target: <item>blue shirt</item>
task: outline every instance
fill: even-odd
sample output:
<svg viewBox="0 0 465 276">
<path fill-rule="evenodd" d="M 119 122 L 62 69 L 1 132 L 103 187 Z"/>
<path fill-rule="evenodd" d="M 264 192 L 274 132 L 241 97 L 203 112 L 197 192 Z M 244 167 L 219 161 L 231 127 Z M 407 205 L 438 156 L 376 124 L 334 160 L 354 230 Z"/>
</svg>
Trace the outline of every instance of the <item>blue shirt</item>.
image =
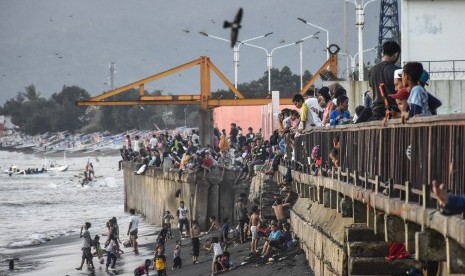
<svg viewBox="0 0 465 276">
<path fill-rule="evenodd" d="M 337 117 L 341 115 L 337 108 L 333 110 L 330 115 L 330 124 L 331 126 L 340 125 L 347 121 L 350 121 L 350 113 L 347 111 L 343 111 L 342 115 L 342 119 L 337 120 Z"/>
<path fill-rule="evenodd" d="M 447 204 L 445 205 L 442 213 L 445 215 L 452 215 L 459 214 L 463 212 L 465 212 L 465 196 L 463 196 L 449 195 Z"/>
<path fill-rule="evenodd" d="M 410 92 L 409 98 L 408 98 L 407 102 L 409 106 L 410 110 L 409 111 L 409 117 L 412 117 L 416 115 L 432 115 L 430 110 L 429 108 L 428 99 L 428 95 L 425 89 L 420 85 L 415 85 Z"/>
<path fill-rule="evenodd" d="M 276 231 L 270 233 L 269 235 L 269 239 L 272 240 L 278 240 L 281 235 L 282 234 L 280 230 L 276 230 Z"/>
</svg>

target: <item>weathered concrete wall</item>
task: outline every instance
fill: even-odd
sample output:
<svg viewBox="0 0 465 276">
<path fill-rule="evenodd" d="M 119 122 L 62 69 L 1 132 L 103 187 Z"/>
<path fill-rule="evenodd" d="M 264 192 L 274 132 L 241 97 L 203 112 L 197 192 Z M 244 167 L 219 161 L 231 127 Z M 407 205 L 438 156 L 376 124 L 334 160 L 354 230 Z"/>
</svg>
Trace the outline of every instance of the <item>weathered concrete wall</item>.
<svg viewBox="0 0 465 276">
<path fill-rule="evenodd" d="M 183 183 L 176 182 L 178 169 L 165 168 L 165 172 L 160 168 L 149 168 L 144 175 L 135 175 L 136 165 L 130 162 L 124 162 L 123 166 L 124 174 L 123 174 L 125 186 L 125 211 L 134 208 L 140 213 L 144 215 L 150 223 L 157 225 L 161 225 L 163 214 L 168 209 L 174 216 L 181 200 L 185 202 L 185 206 L 190 210 L 189 219 L 196 220 L 200 223 L 202 229 L 206 228 L 208 224 L 208 218 L 214 214 L 220 222 L 224 217 L 234 221 L 234 204 L 237 200 L 240 193 L 244 193 L 248 194 L 248 186 L 240 186 L 233 184 L 236 172 L 226 170 L 226 171 L 215 169 L 204 177 L 203 173 L 195 174 L 185 174 L 183 177 Z M 181 189 L 180 198 L 175 196 L 177 189 Z"/>
</svg>

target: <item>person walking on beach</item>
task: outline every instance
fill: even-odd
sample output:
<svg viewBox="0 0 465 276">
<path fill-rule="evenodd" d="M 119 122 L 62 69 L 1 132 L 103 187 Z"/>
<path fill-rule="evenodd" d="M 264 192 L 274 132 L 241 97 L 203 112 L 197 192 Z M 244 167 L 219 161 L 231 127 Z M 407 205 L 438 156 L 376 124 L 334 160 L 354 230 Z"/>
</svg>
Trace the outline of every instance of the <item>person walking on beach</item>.
<svg viewBox="0 0 465 276">
<path fill-rule="evenodd" d="M 174 219 L 173 215 L 171 215 L 170 211 L 166 211 L 164 217 L 163 216 L 163 221 L 165 225 L 168 225 L 168 230 L 167 237 L 168 239 L 172 239 L 172 233 L 171 224 L 171 220 Z"/>
<path fill-rule="evenodd" d="M 83 265 L 86 260 L 88 265 L 90 264 L 91 265 L 90 270 L 94 270 L 95 268 L 92 260 L 91 247 L 91 238 L 90 233 L 88 229 L 91 227 L 91 223 L 87 222 L 85 222 L 85 223 L 81 228 L 80 234 L 80 238 L 83 238 L 83 242 L 81 250 L 82 250 L 82 258 L 80 267 L 76 268 L 76 270 L 82 270 Z"/>
<path fill-rule="evenodd" d="M 197 222 L 196 220 L 192 221 L 192 226 L 190 230 L 190 234 L 193 251 L 193 255 L 192 260 L 193 260 L 193 264 L 197 264 L 199 262 L 197 262 L 199 254 L 200 248 L 200 242 L 201 232 Z"/>
<path fill-rule="evenodd" d="M 110 236 L 110 240 L 105 250 L 107 253 L 107 257 L 106 268 L 105 272 L 109 272 L 109 268 L 111 263 L 111 269 L 115 269 L 116 262 L 118 250 L 118 244 L 116 236 L 115 237 L 112 233 Z"/>
<path fill-rule="evenodd" d="M 139 219 L 137 215 L 135 213 L 135 209 L 130 209 L 130 214 L 131 214 L 127 235 L 130 236 L 131 243 L 133 244 L 134 251 L 137 256 L 138 253 L 138 247 L 137 238 Z"/>
<path fill-rule="evenodd" d="M 252 253 L 256 253 L 257 249 L 258 239 L 258 225 L 259 225 L 261 221 L 259 211 L 258 205 L 257 207 L 256 205 L 252 207 L 252 212 L 253 212 L 250 216 L 250 222 L 251 226 L 250 229 L 252 238 L 251 245 L 251 251 Z"/>
<path fill-rule="evenodd" d="M 184 201 L 182 201 L 180 202 L 180 206 L 177 210 L 176 214 L 178 218 L 178 223 L 180 234 L 181 239 L 182 237 L 182 236 L 184 225 L 186 228 L 186 237 L 189 237 L 189 232 L 190 228 L 189 225 L 189 221 L 187 217 L 188 209 L 184 207 Z"/>
<path fill-rule="evenodd" d="M 247 217 L 248 217 L 247 213 L 247 209 L 243 203 L 244 202 L 244 198 L 240 197 L 237 201 L 235 205 L 235 211 L 234 209 L 236 219 L 239 223 L 239 243 L 241 243 L 242 244 L 245 240 L 244 226 L 247 221 Z"/>
</svg>

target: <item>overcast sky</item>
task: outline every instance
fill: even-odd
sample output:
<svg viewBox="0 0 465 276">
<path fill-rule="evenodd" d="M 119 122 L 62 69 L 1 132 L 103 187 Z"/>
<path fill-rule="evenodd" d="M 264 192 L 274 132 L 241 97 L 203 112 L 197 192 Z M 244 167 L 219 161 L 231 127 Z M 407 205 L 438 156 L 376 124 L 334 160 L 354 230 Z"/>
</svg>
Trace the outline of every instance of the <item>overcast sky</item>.
<svg viewBox="0 0 465 276">
<path fill-rule="evenodd" d="M 233 82 L 234 74 L 232 51 L 228 43 L 200 35 L 199 30 L 229 40 L 230 31 L 222 28 L 223 21 L 233 19 L 239 7 L 244 9 L 242 28 L 239 34 L 240 41 L 274 31 L 272 36 L 252 42 L 269 50 L 278 46 L 294 42 L 319 30 L 304 24 L 295 18 L 300 17 L 329 30 L 330 43 L 335 43 L 344 48 L 344 5 L 342 0 L 262 0 L 250 1 L 198 0 L 194 1 L 174 0 L 165 1 L 155 0 L 0 0 L 0 105 L 32 83 L 44 97 L 61 91 L 63 86 L 78 85 L 94 96 L 108 90 L 109 62 L 113 60 L 116 64 L 115 86 L 118 87 L 188 62 L 205 55 Z M 193 94 L 199 92 L 199 71 L 198 66 L 155 82 L 145 88 L 150 91 L 159 89 L 172 94 Z M 242 45 L 240 52 L 239 83 L 260 78 L 266 70 L 266 52 Z M 307 40 L 303 47 L 303 67 L 314 73 L 326 59 L 326 34 L 322 31 L 318 40 Z M 376 46 L 378 33 L 379 0 L 367 5 L 364 35 L 364 49 Z M 292 46 L 274 51 L 273 67 L 281 69 L 285 65 L 290 66 L 293 73 L 300 74 L 299 46 Z M 357 36 L 354 5 L 350 3 L 348 10 L 349 54 L 354 55 L 357 51 Z M 212 89 L 226 88 L 214 76 Z M 346 66 L 345 58 L 341 57 L 340 65 L 343 70 Z M 365 59 L 372 62 L 374 55 L 368 54 Z"/>
</svg>

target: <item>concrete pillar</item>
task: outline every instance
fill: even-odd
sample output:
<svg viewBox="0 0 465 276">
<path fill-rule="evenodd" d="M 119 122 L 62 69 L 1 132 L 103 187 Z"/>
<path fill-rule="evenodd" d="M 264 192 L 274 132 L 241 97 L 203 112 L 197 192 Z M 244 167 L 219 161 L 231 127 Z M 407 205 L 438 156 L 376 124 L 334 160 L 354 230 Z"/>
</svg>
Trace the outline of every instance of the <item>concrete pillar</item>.
<svg viewBox="0 0 465 276">
<path fill-rule="evenodd" d="M 405 222 L 405 242 L 406 250 L 410 252 L 414 252 L 415 250 L 415 241 L 416 239 L 415 235 L 416 233 L 421 231 L 421 226 L 409 222 Z"/>
<path fill-rule="evenodd" d="M 323 203 L 324 207 L 328 208 L 329 207 L 331 206 L 330 200 L 330 196 L 331 192 L 329 189 L 326 189 L 322 187 L 323 191 Z"/>
<path fill-rule="evenodd" d="M 452 274 L 461 274 L 465 273 L 465 250 L 456 242 L 452 239 L 450 238 L 446 238 L 446 242 L 447 264 L 447 268 L 449 273 Z"/>
<path fill-rule="evenodd" d="M 213 127 L 214 129 L 213 122 L 213 111 L 211 110 L 201 110 L 199 114 L 200 115 L 199 126 L 199 132 L 200 142 L 203 147 L 204 147 L 209 144 L 212 145 Z"/>
<path fill-rule="evenodd" d="M 384 226 L 385 228 L 384 232 L 385 236 L 385 241 L 388 242 L 398 242 L 405 243 L 405 223 L 400 217 L 393 215 L 386 214 L 384 218 Z"/>
<path fill-rule="evenodd" d="M 319 204 L 323 204 L 324 200 L 323 201 L 324 197 L 324 187 L 320 186 L 317 186 L 316 189 L 317 196 L 317 200 Z"/>
<path fill-rule="evenodd" d="M 384 217 L 384 212 L 380 212 L 375 210 L 374 213 L 374 231 L 376 235 L 380 236 L 384 236 L 384 224 L 385 226 Z"/>
<path fill-rule="evenodd" d="M 364 204 L 356 200 L 354 200 L 353 203 L 353 215 L 354 223 L 367 223 L 367 206 Z"/>
<path fill-rule="evenodd" d="M 368 227 L 370 228 L 374 228 L 375 214 L 375 210 L 367 204 L 366 207 L 367 216 L 367 220 L 366 222 Z"/>
<path fill-rule="evenodd" d="M 337 192 L 333 190 L 329 190 L 330 192 L 330 208 L 333 209 L 337 209 L 338 203 L 338 196 Z"/>
<path fill-rule="evenodd" d="M 446 246 L 446 242 L 443 236 L 439 233 L 435 231 L 429 230 L 421 232 L 417 232 L 415 235 L 415 251 L 417 260 L 428 261 L 447 261 Z"/>
</svg>

